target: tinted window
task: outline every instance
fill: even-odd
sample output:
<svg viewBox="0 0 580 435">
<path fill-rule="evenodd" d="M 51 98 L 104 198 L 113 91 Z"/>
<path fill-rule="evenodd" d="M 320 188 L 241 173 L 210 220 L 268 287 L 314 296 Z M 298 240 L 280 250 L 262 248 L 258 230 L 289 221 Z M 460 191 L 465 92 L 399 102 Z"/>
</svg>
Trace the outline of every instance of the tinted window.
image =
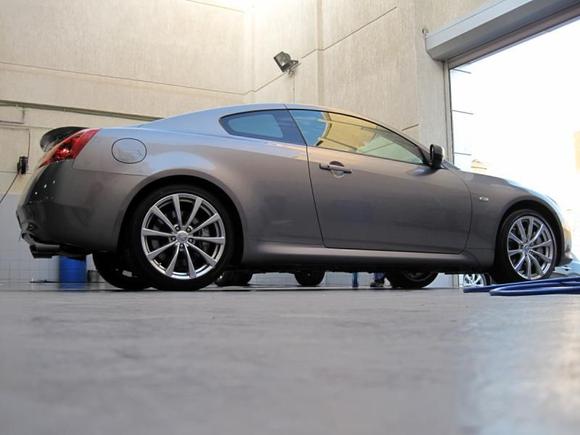
<svg viewBox="0 0 580 435">
<path fill-rule="evenodd" d="M 296 122 L 306 142 L 310 146 L 317 146 L 318 142 L 322 138 L 327 127 L 327 124 L 322 112 L 303 110 L 292 110 L 290 111 Z"/>
<path fill-rule="evenodd" d="M 425 163 L 424 157 L 418 147 L 410 141 L 391 131 L 368 121 L 340 114 L 316 111 L 298 110 L 292 110 L 291 113 L 300 129 L 308 145 L 348 152 L 361 154 L 417 164 Z"/>
<path fill-rule="evenodd" d="M 271 111 L 258 111 L 241 113 L 224 117 L 220 121 L 225 130 L 232 135 L 256 138 L 261 139 L 299 144 L 305 144 L 294 122 L 289 114 L 286 110 L 273 110 Z"/>
</svg>

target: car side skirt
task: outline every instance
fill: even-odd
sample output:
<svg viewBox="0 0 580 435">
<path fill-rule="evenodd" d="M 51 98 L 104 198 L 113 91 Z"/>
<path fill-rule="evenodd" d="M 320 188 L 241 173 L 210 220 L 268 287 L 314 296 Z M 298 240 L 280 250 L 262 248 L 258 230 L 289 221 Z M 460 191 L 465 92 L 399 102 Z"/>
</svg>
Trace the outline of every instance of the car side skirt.
<svg viewBox="0 0 580 435">
<path fill-rule="evenodd" d="M 257 270 L 293 270 L 302 268 L 317 269 L 322 269 L 330 271 L 372 271 L 388 269 L 394 269 L 441 272 L 453 272 L 484 271 L 489 269 L 493 262 L 493 251 L 485 252 L 478 252 L 477 256 L 467 251 L 457 254 L 393 251 L 384 251 L 328 248 L 314 245 L 296 245 L 285 243 L 264 242 L 255 244 L 251 248 L 246 250 L 241 266 Z"/>
</svg>

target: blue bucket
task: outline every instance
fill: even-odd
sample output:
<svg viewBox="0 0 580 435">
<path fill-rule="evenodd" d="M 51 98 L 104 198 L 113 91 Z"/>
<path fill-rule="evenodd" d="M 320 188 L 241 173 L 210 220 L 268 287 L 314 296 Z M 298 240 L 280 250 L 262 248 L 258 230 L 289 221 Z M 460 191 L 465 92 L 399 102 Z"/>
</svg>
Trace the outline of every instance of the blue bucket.
<svg viewBox="0 0 580 435">
<path fill-rule="evenodd" d="M 59 282 L 64 283 L 86 283 L 86 259 L 76 259 L 60 256 L 59 259 Z"/>
</svg>

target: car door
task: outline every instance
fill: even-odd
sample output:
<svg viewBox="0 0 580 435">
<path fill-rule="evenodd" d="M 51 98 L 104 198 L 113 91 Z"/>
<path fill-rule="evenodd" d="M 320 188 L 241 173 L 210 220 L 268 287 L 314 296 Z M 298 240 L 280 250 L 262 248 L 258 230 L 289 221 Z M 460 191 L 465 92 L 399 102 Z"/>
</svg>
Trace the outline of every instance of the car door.
<svg viewBox="0 0 580 435">
<path fill-rule="evenodd" d="M 343 248 L 422 252 L 457 253 L 463 250 L 469 232 L 471 210 L 470 197 L 467 187 L 453 172 L 444 168 L 435 170 L 429 166 L 423 153 L 417 145 L 392 131 L 365 120 L 336 113 L 307 110 L 290 110 L 308 145 L 308 157 L 312 189 L 324 243 L 328 248 Z"/>
</svg>

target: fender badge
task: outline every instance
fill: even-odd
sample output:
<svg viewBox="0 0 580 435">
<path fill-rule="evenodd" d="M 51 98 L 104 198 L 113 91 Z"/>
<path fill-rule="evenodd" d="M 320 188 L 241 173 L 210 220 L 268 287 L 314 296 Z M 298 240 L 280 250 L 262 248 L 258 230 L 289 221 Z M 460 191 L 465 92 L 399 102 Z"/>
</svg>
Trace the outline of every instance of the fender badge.
<svg viewBox="0 0 580 435">
<path fill-rule="evenodd" d="M 480 196 L 478 199 L 480 200 L 478 201 L 487 202 L 489 201 L 489 197 L 484 196 Z"/>
</svg>

